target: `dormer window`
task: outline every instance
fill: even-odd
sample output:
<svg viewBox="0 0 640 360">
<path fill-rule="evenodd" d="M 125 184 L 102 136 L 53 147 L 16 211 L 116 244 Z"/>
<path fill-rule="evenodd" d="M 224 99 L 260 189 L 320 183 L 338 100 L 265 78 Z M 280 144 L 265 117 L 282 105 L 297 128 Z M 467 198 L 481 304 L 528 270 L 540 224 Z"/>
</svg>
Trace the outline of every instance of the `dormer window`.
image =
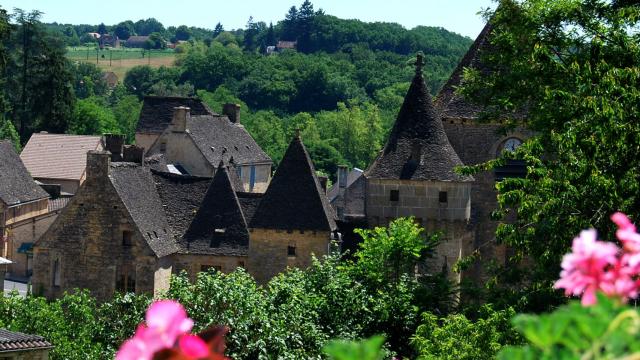
<svg viewBox="0 0 640 360">
<path fill-rule="evenodd" d="M 128 247 L 132 246 L 132 242 L 133 232 L 129 231 L 123 231 L 122 234 L 122 246 L 127 247 Z"/>
<path fill-rule="evenodd" d="M 290 244 L 287 248 L 287 256 L 290 257 L 296 257 L 296 246 Z"/>
<path fill-rule="evenodd" d="M 448 193 L 445 191 L 440 191 L 439 194 L 439 203 L 443 204 L 448 202 Z"/>
<path fill-rule="evenodd" d="M 160 151 L 161 153 L 165 153 L 166 151 L 167 145 L 166 140 L 162 140 L 160 143 Z"/>
<path fill-rule="evenodd" d="M 214 248 L 215 247 L 219 247 L 221 242 L 224 237 L 226 232 L 226 228 L 215 228 L 213 232 L 210 244 L 210 247 Z"/>
<path fill-rule="evenodd" d="M 390 198 L 389 196 L 390 201 L 395 202 L 399 201 L 399 190 L 390 190 Z"/>
</svg>

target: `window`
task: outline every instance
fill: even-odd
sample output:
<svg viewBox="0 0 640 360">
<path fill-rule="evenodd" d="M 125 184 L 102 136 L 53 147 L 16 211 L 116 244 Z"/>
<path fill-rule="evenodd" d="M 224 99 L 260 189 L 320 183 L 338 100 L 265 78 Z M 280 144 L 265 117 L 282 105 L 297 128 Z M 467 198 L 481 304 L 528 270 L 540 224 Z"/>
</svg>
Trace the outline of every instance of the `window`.
<svg viewBox="0 0 640 360">
<path fill-rule="evenodd" d="M 61 284 L 60 265 L 60 261 L 57 258 L 54 262 L 53 268 L 52 285 L 55 287 L 59 287 Z"/>
<path fill-rule="evenodd" d="M 245 262 L 243 261 L 238 261 L 238 267 L 243 268 L 245 268 Z"/>
<path fill-rule="evenodd" d="M 166 151 L 167 145 L 166 140 L 162 140 L 160 144 L 160 151 L 161 153 L 165 153 Z"/>
<path fill-rule="evenodd" d="M 123 231 L 122 234 L 122 246 L 127 247 L 133 246 L 132 245 L 132 241 L 133 233 L 130 231 Z"/>
<path fill-rule="evenodd" d="M 395 201 L 399 201 L 399 190 L 390 190 L 390 201 L 397 202 Z"/>
<path fill-rule="evenodd" d="M 448 193 L 445 191 L 440 191 L 439 194 L 439 202 L 442 203 L 447 203 L 448 201 Z"/>
<path fill-rule="evenodd" d="M 256 169 L 255 165 L 251 165 L 250 170 L 250 187 L 249 191 L 253 191 L 254 186 L 256 181 Z"/>
<path fill-rule="evenodd" d="M 226 230 L 226 228 L 215 228 L 211 238 L 210 245 L 210 247 L 213 248 L 219 247 L 221 243 L 225 236 Z M 215 221 L 218 222 L 220 221 Z"/>
<path fill-rule="evenodd" d="M 116 291 L 123 293 L 135 292 L 136 282 L 135 274 L 135 270 L 133 270 L 127 267 L 123 267 L 117 276 L 116 281 Z"/>
<path fill-rule="evenodd" d="M 287 248 L 287 255 L 290 257 L 295 257 L 296 255 L 296 249 L 295 245 L 289 245 Z"/>
</svg>

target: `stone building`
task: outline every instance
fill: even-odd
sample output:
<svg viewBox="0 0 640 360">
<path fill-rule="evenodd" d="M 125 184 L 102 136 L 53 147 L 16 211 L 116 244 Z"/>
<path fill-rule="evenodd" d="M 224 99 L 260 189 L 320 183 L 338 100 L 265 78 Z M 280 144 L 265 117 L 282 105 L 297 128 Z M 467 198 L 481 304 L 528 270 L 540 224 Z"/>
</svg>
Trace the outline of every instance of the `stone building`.
<svg viewBox="0 0 640 360">
<path fill-rule="evenodd" d="M 101 136 L 72 135 L 60 134 L 51 134 L 42 132 L 33 134 L 20 154 L 22 161 L 33 178 L 45 184 L 56 184 L 61 186 L 61 191 L 65 193 L 74 194 L 85 180 L 86 156 L 88 151 L 104 149 Z"/>
<path fill-rule="evenodd" d="M 262 282 L 275 274 L 275 269 L 284 270 L 282 263 L 291 266 L 307 266 L 312 252 L 319 256 L 327 253 L 331 232 L 335 227 L 309 158 L 298 137 L 276 173 L 282 180 L 274 181 L 265 194 L 266 205 L 262 208 L 263 194 L 246 192 L 232 165 L 218 164 L 214 179 L 152 170 L 149 166 L 142 164 L 142 149 L 124 146 L 122 154 L 94 151 L 88 154 L 87 180 L 50 228 L 35 244 L 33 291 L 51 298 L 76 288 L 88 288 L 98 299 L 108 299 L 117 291 L 134 291 L 138 293 L 157 293 L 168 288 L 170 275 L 185 270 L 193 278 L 200 271 L 211 269 L 228 272 L 242 266 Z M 294 218 L 310 215 L 314 218 L 309 225 Z M 257 213 L 261 215 L 254 228 L 249 227 Z M 292 167 L 302 166 L 305 171 L 297 173 Z M 291 173 L 300 185 L 292 185 Z M 254 240 L 260 244 L 256 247 L 251 245 Z M 287 240 L 282 249 L 279 242 Z M 108 148 L 119 151 L 114 145 Z M 295 235 L 290 224 L 295 225 Z M 288 246 L 293 246 L 292 255 Z"/>
<path fill-rule="evenodd" d="M 227 112 L 237 112 L 232 116 L 206 115 L 191 115 L 190 108 L 186 107 L 179 107 L 175 108 L 171 123 L 159 136 L 147 152 L 148 157 L 161 156 L 166 164 L 167 170 L 171 172 L 201 176 L 213 176 L 219 163 L 226 163 L 233 164 L 246 192 L 264 192 L 269 184 L 271 173 L 272 161 L 240 123 L 239 106 L 231 103 L 225 106 L 233 109 Z"/>
<path fill-rule="evenodd" d="M 12 263 L 8 268 L 11 277 L 25 277 L 30 275 L 32 266 L 30 250 L 33 243 L 48 227 L 53 221 L 57 212 L 50 208 L 49 194 L 36 184 L 21 161 L 10 141 L 0 141 L 0 227 L 1 251 L 0 256 L 9 259 Z"/>
<path fill-rule="evenodd" d="M 436 252 L 439 260 L 436 264 L 438 270 L 444 264 L 451 266 L 462 256 L 469 254 L 472 249 L 472 235 L 468 226 L 470 218 L 471 200 L 471 184 L 473 177 L 456 173 L 455 168 L 461 166 L 462 162 L 449 142 L 439 115 L 433 105 L 422 75 L 422 58 L 419 54 L 417 61 L 416 72 L 385 147 L 364 174 L 366 181 L 366 217 L 370 226 L 386 225 L 394 218 L 412 216 L 428 231 L 443 231 L 443 238 Z"/>
<path fill-rule="evenodd" d="M 479 121 L 483 109 L 455 92 L 456 88 L 462 84 L 464 68 L 471 68 L 486 72 L 481 60 L 483 52 L 489 51 L 490 39 L 492 28 L 488 22 L 437 96 L 435 103 L 440 113 L 449 141 L 465 165 L 477 165 L 496 158 L 504 151 L 512 151 L 533 134 L 529 130 L 518 128 L 505 132 L 504 125 L 500 118 L 489 121 Z M 526 175 L 526 168 L 523 161 L 513 160 L 493 171 L 484 171 L 474 175 L 475 180 L 471 185 L 471 213 L 470 224 L 473 229 L 473 247 L 479 251 L 482 259 L 505 260 L 505 248 L 495 246 L 495 231 L 498 223 L 491 219 L 491 212 L 497 208 L 495 182 L 507 177 L 517 177 Z M 477 263 L 474 274 L 478 275 L 482 271 Z M 512 117 L 521 118 L 523 114 L 511 114 Z"/>
<path fill-rule="evenodd" d="M 51 343 L 50 343 L 42 337 L 37 335 L 32 335 L 0 329 L 0 360 L 47 360 L 49 357 L 49 352 L 53 347 Z"/>
<path fill-rule="evenodd" d="M 249 245 L 248 269 L 254 276 L 258 282 L 262 283 L 289 267 L 308 267 L 311 263 L 312 253 L 319 257 L 330 253 L 332 239 L 337 239 L 337 228 L 334 215 L 326 196 L 326 189 L 322 189 L 311 160 L 307 151 L 298 134 L 290 144 L 274 176 L 249 225 L 251 234 Z"/>
<path fill-rule="evenodd" d="M 145 96 L 136 131 L 136 144 L 144 148 L 147 156 L 151 158 L 151 163 L 159 163 L 164 167 L 163 171 L 167 171 L 198 176 L 212 176 L 221 160 L 227 163 L 233 162 L 247 192 L 264 192 L 270 180 L 272 161 L 257 144 L 240 123 L 240 106 L 236 104 L 224 104 L 223 115 L 216 114 L 198 98 Z M 189 109 L 177 111 L 180 107 Z"/>
</svg>

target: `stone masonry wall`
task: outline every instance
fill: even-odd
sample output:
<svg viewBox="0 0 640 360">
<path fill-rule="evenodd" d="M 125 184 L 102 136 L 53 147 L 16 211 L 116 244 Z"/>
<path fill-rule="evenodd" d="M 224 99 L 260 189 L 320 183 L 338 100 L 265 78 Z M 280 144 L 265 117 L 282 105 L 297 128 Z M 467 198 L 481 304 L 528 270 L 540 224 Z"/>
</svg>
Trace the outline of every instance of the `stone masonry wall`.
<svg viewBox="0 0 640 360">
<path fill-rule="evenodd" d="M 312 254 L 319 258 L 328 253 L 331 240 L 329 232 L 313 231 L 302 231 L 296 230 L 292 231 L 264 229 L 250 229 L 249 253 L 247 267 L 248 272 L 261 284 L 268 282 L 271 278 L 284 271 L 289 267 L 305 268 L 311 265 Z M 295 246 L 295 256 L 288 256 L 288 246 Z"/>
<path fill-rule="evenodd" d="M 49 360 L 49 348 L 44 350 L 37 350 L 19 351 L 4 353 L 0 353 L 0 359 L 5 360 L 3 359 L 12 360 Z"/>
<path fill-rule="evenodd" d="M 220 256 L 208 255 L 186 254 L 180 254 L 178 255 L 174 255 L 175 273 L 179 273 L 184 270 L 187 272 L 191 280 L 195 280 L 197 273 L 203 271 L 207 271 L 209 267 L 225 273 L 233 272 L 238 267 L 246 268 L 247 258 L 246 256 Z"/>
<path fill-rule="evenodd" d="M 28 276 L 27 261 L 27 254 L 17 252 L 23 243 L 35 243 L 51 225 L 57 217 L 57 212 L 53 212 L 47 214 L 38 216 L 28 220 L 20 222 L 11 226 L 10 237 L 11 248 L 9 258 L 14 263 L 8 268 L 12 276 L 24 277 Z"/>
<path fill-rule="evenodd" d="M 154 275 L 157 268 L 157 260 L 140 233 L 134 230 L 133 222 L 106 175 L 98 179 L 88 178 L 84 185 L 61 213 L 54 223 L 36 244 L 34 251 L 34 274 L 32 279 L 34 292 L 42 294 L 50 298 L 60 296 L 63 292 L 78 288 L 87 288 L 99 299 L 109 299 L 115 290 L 117 276 L 125 271 L 135 275 L 136 292 L 154 293 Z M 53 286 L 53 270 L 56 259 L 60 266 L 60 286 Z M 123 246 L 123 231 L 132 231 L 132 246 Z"/>
</svg>

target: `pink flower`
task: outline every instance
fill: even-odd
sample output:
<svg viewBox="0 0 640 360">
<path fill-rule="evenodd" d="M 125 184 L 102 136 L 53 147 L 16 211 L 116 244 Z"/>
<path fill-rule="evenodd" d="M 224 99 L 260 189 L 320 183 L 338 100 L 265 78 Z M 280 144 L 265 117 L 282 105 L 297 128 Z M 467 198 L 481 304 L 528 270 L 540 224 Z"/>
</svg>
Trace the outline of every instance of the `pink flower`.
<svg viewBox="0 0 640 360">
<path fill-rule="evenodd" d="M 617 261 L 618 248 L 614 244 L 605 242 L 597 241 L 597 232 L 593 229 L 581 231 L 580 237 L 573 238 L 572 253 L 567 254 L 563 257 L 561 277 L 554 285 L 555 288 L 563 288 L 567 296 L 573 295 L 577 296 L 582 294 L 582 305 L 591 305 L 596 303 L 595 292 L 599 290 L 602 282 L 607 280 L 604 275 L 607 267 L 614 265 Z"/>
<path fill-rule="evenodd" d="M 604 274 L 604 279 L 600 286 L 601 290 L 609 297 L 618 297 L 624 302 L 631 298 L 635 298 L 638 294 L 638 285 L 637 281 L 633 279 L 637 273 L 629 264 L 630 255 L 624 254 L 617 260 L 615 265 Z"/>
<path fill-rule="evenodd" d="M 146 312 L 146 326 L 140 325 L 136 331 L 134 337 L 126 341 L 121 347 L 116 355 L 116 360 L 148 360 L 152 359 L 154 353 L 165 348 L 172 348 L 175 344 L 179 337 L 189 332 L 193 326 L 193 320 L 189 319 L 182 305 L 174 301 L 168 300 L 154 302 Z"/>
<path fill-rule="evenodd" d="M 632 223 L 626 215 L 620 212 L 616 212 L 611 216 L 611 220 L 618 226 L 618 230 L 616 232 L 616 236 L 621 242 L 626 250 L 632 253 L 640 253 L 640 236 L 637 232 L 636 226 Z M 640 262 L 640 258 L 632 261 L 634 268 Z"/>
<path fill-rule="evenodd" d="M 183 354 L 189 358 L 193 359 L 197 359 L 205 357 L 209 355 L 209 347 L 200 337 L 192 335 L 183 335 L 179 340 L 179 347 Z"/>
</svg>

